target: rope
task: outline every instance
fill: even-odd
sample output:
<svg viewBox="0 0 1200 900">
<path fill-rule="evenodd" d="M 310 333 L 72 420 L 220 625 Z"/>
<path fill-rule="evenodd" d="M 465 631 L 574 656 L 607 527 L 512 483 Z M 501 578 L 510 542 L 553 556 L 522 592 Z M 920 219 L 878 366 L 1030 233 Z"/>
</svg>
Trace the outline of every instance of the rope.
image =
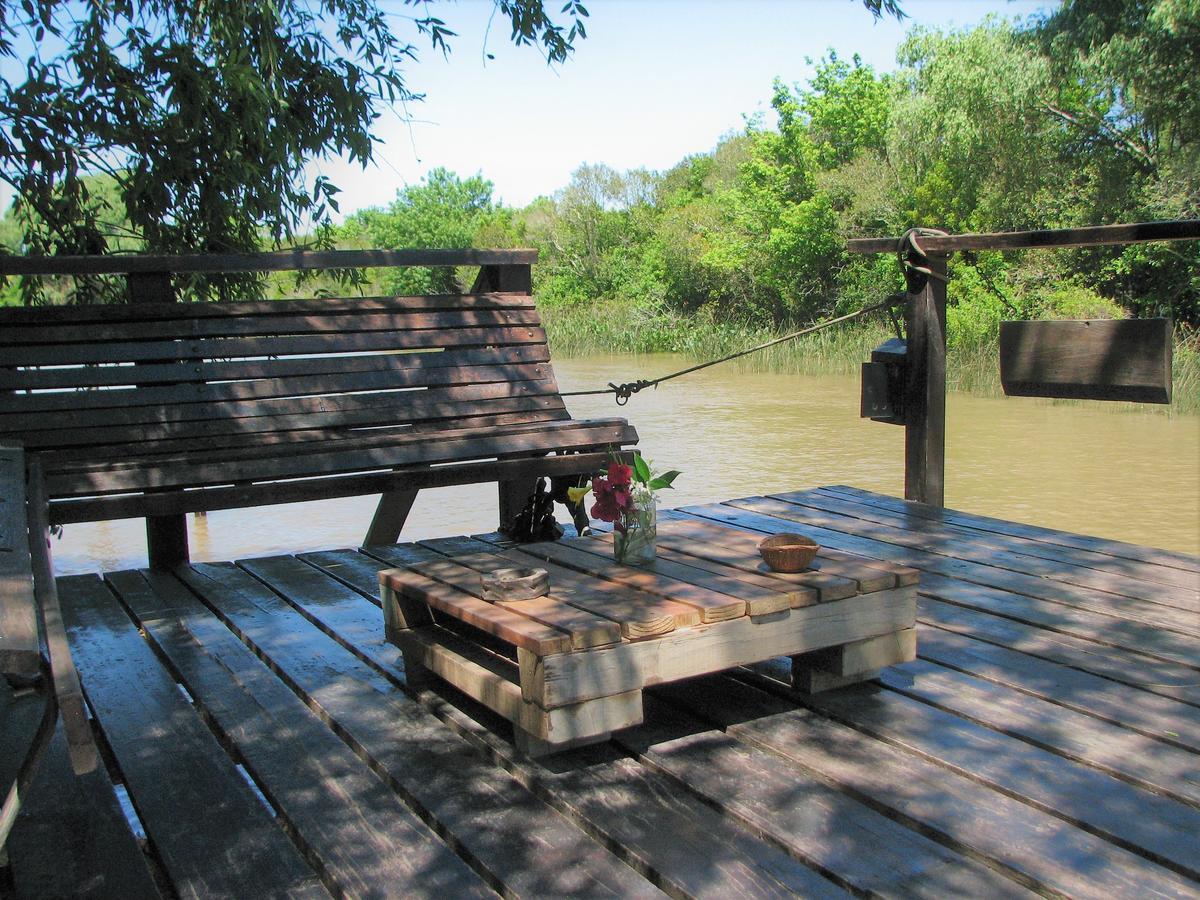
<svg viewBox="0 0 1200 900">
<path fill-rule="evenodd" d="M 588 396 L 612 393 L 618 406 L 625 406 L 632 396 L 647 388 L 656 388 L 661 383 L 789 341 L 886 308 L 890 311 L 897 298 L 903 298 L 905 294 L 892 294 L 881 302 L 774 339 L 743 350 L 653 379 L 643 379 L 619 384 L 610 382 L 606 388 L 568 392 L 563 392 L 560 396 Z"/>
<path fill-rule="evenodd" d="M 900 266 L 906 273 L 911 272 L 921 275 L 927 278 L 931 277 L 944 282 L 948 282 L 948 276 L 934 271 L 927 266 L 915 264 L 910 257 L 915 256 L 922 262 L 927 259 L 927 254 L 919 243 L 918 238 L 925 237 L 948 236 L 948 232 L 937 229 L 923 228 L 909 228 L 899 239 L 896 252 Z"/>
</svg>

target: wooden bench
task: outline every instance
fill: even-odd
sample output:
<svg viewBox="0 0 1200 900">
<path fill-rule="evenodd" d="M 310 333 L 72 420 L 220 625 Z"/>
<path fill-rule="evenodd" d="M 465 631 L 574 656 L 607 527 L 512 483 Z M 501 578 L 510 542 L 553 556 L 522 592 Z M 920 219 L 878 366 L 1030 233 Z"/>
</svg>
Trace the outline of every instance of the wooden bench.
<svg viewBox="0 0 1200 900">
<path fill-rule="evenodd" d="M 97 771 L 98 758 L 61 616 L 52 570 L 44 488 L 36 460 L 27 473 L 26 456 L 20 448 L 0 446 L 0 736 L 0 789 L 3 793 L 3 805 L 0 809 L 0 869 L 7 865 L 6 843 L 43 754 L 47 751 L 61 713 L 73 770 L 85 777 Z"/>
<path fill-rule="evenodd" d="M 580 474 L 598 470 L 611 448 L 637 443 L 637 433 L 624 419 L 572 420 L 556 385 L 543 328 L 531 292 L 530 267 L 536 251 L 345 251 L 237 256 L 79 258 L 54 260 L 0 259 L 0 274 L 124 274 L 131 304 L 0 309 L 0 441 L 21 443 L 45 466 L 51 524 L 146 516 L 150 565 L 167 568 L 188 560 L 185 513 L 375 493 L 383 496 L 365 543 L 394 543 L 420 488 L 498 481 L 502 527 L 524 505 L 538 476 Z M 425 265 L 482 267 L 471 292 L 456 295 L 184 304 L 174 302 L 172 277 L 187 273 Z"/>
</svg>

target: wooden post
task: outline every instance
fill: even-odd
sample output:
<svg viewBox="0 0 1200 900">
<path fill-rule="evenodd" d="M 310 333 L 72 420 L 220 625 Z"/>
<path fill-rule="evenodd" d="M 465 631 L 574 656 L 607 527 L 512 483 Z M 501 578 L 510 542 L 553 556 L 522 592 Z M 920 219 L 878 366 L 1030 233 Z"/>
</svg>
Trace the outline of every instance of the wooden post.
<svg viewBox="0 0 1200 900">
<path fill-rule="evenodd" d="M 189 553 L 186 514 L 180 513 L 171 515 L 146 517 L 147 552 L 150 568 L 169 569 L 189 562 Z M 129 303 L 171 303 L 176 301 L 170 273 L 165 272 L 130 273 L 126 275 Z M 153 363 L 172 362 L 176 360 L 152 360 Z"/>
<path fill-rule="evenodd" d="M 905 396 L 906 419 L 905 440 L 905 499 L 937 506 L 944 506 L 946 367 L 946 276 L 948 253 L 931 253 L 915 262 L 930 269 L 936 276 L 924 278 L 924 284 L 913 294 L 911 285 L 906 305 L 907 373 Z"/>
<path fill-rule="evenodd" d="M 530 264 L 510 264 L 506 265 L 482 265 L 474 283 L 470 289 L 470 293 L 491 292 L 503 292 L 532 293 L 532 269 Z M 499 508 L 498 512 L 499 530 L 504 531 L 509 523 L 521 512 L 535 488 L 537 478 L 525 478 L 498 482 Z"/>
</svg>

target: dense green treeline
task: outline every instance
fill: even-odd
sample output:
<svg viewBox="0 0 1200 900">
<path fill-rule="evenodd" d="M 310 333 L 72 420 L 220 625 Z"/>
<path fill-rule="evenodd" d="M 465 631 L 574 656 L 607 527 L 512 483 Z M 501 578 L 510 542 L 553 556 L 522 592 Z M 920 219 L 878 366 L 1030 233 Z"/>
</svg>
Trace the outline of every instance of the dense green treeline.
<svg viewBox="0 0 1200 900">
<path fill-rule="evenodd" d="M 347 246 L 535 246 L 541 251 L 534 284 L 544 305 L 565 307 L 559 318 L 579 330 L 589 308 L 595 312 L 594 345 L 646 350 L 694 350 L 697 329 L 733 334 L 788 325 L 872 303 L 902 285 L 892 257 L 851 257 L 844 251 L 847 237 L 898 233 L 915 224 L 958 232 L 1048 228 L 1199 216 L 1200 200 L 1200 3 L 1194 0 L 1070 2 L 1048 18 L 1019 24 L 994 19 L 962 32 L 914 28 L 899 50 L 897 71 L 885 74 L 830 52 L 805 85 L 773 84 L 770 118 L 755 118 L 710 151 L 690 156 L 665 172 L 615 171 L 603 165 L 582 165 L 563 189 L 520 210 L 494 203 L 489 182 L 440 170 L 399 193 L 392 205 L 351 216 L 338 237 Z M 952 259 L 950 342 L 968 347 L 992 339 L 1001 317 L 1167 315 L 1193 327 L 1200 319 L 1200 245 L 1180 243 L 1091 250 L 964 255 Z M 390 288 L 433 286 L 432 273 L 385 285 Z"/>
</svg>

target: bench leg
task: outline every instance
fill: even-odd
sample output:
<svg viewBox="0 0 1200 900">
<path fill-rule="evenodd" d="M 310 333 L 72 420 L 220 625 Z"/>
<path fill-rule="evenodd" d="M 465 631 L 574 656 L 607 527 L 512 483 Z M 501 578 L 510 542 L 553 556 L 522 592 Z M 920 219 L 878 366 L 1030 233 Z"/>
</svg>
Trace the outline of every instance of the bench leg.
<svg viewBox="0 0 1200 900">
<path fill-rule="evenodd" d="M 420 489 L 388 491 L 382 494 L 374 516 L 362 543 L 365 546 L 392 544 L 396 542 L 414 503 Z"/>
<path fill-rule="evenodd" d="M 498 481 L 499 503 L 499 530 L 507 533 L 507 529 L 529 501 L 535 490 L 538 481 L 537 477 Z"/>
<path fill-rule="evenodd" d="M 146 518 L 147 547 L 149 566 L 155 569 L 171 569 L 187 563 L 190 559 L 186 518 L 184 513 L 159 516 L 150 516 Z"/>
<path fill-rule="evenodd" d="M 916 659 L 916 629 L 910 628 L 877 637 L 814 651 L 792 657 L 792 681 L 794 689 L 803 693 L 817 693 L 872 679 L 877 676 L 883 668 Z"/>
</svg>

